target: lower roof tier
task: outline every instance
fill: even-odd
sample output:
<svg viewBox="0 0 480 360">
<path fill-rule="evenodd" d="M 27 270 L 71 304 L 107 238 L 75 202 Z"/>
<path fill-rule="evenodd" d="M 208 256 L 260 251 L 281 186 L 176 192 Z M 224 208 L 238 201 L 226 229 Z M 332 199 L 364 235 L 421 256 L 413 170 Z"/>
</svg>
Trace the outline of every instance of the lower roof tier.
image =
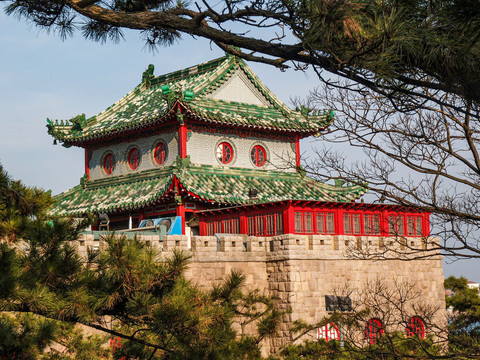
<svg viewBox="0 0 480 360">
<path fill-rule="evenodd" d="M 287 173 L 279 171 L 252 170 L 241 168 L 190 164 L 188 159 L 178 159 L 174 166 L 93 181 L 82 181 L 82 184 L 56 196 L 52 214 L 63 216 L 80 216 L 88 212 L 103 212 L 110 213 L 140 209 L 179 195 L 185 199 L 193 199 L 209 204 L 213 207 L 290 200 L 302 200 L 336 202 L 353 202 L 365 193 L 365 188 L 358 186 L 338 187 L 322 183 L 298 173 Z"/>
</svg>

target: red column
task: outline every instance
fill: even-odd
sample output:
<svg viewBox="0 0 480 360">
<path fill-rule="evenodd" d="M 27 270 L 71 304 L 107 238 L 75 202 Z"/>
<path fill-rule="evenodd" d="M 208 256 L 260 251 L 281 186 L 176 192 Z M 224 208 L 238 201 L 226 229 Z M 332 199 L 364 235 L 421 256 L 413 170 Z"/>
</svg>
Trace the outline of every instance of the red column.
<svg viewBox="0 0 480 360">
<path fill-rule="evenodd" d="M 284 229 L 284 233 L 287 234 L 294 234 L 295 232 L 295 228 L 294 209 L 290 202 L 288 203 L 286 208 L 283 213 Z"/>
<path fill-rule="evenodd" d="M 186 158 L 187 154 L 187 127 L 183 121 L 180 125 L 179 130 L 179 152 L 180 158 Z"/>
<path fill-rule="evenodd" d="M 200 236 L 206 236 L 207 234 L 207 228 L 205 218 L 201 219 L 199 219 L 199 232 Z"/>
<path fill-rule="evenodd" d="M 336 233 L 339 235 L 344 235 L 344 226 L 343 221 L 344 209 L 340 208 L 336 210 L 337 217 L 335 227 L 336 225 Z"/>
<path fill-rule="evenodd" d="M 248 234 L 248 228 L 247 217 L 245 213 L 246 212 L 242 212 L 239 217 L 239 219 L 240 225 L 239 223 L 240 229 L 240 233 L 243 234 Z"/>
<path fill-rule="evenodd" d="M 85 148 L 85 173 L 87 176 L 87 180 L 89 180 L 89 152 L 88 148 Z"/>
<path fill-rule="evenodd" d="M 296 167 L 298 170 L 301 164 L 300 153 L 300 146 L 299 142 L 300 138 L 297 136 L 296 135 L 295 142 L 295 149 L 296 163 Z"/>
<path fill-rule="evenodd" d="M 143 220 L 145 219 L 145 215 L 143 207 L 142 209 L 139 209 L 138 212 L 139 216 L 138 214 L 139 223 Z"/>
<path fill-rule="evenodd" d="M 181 204 L 177 204 L 176 213 L 177 216 L 181 216 L 182 218 L 182 235 L 185 235 L 185 206 L 183 202 Z"/>
<path fill-rule="evenodd" d="M 423 236 L 430 236 L 430 215 L 431 214 L 427 213 L 423 216 L 423 225 L 422 223 L 423 229 Z"/>
</svg>

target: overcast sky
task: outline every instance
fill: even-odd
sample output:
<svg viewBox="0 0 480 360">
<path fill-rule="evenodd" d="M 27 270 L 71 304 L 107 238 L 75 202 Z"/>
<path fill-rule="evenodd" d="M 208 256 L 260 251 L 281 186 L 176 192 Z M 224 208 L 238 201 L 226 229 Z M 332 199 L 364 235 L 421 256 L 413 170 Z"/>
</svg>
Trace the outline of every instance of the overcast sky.
<svg viewBox="0 0 480 360">
<path fill-rule="evenodd" d="M 209 42 L 185 36 L 180 42 L 171 47 L 159 49 L 159 53 L 153 54 L 144 48 L 144 44 L 136 32 L 126 32 L 126 40 L 116 44 L 100 44 L 85 40 L 78 35 L 63 42 L 59 37 L 40 32 L 23 21 L 5 15 L 1 10 L 0 18 L 0 162 L 13 178 L 22 180 L 27 185 L 40 187 L 57 194 L 78 184 L 84 172 L 83 149 L 73 148 L 67 149 L 59 145 L 52 146 L 53 138 L 47 134 L 46 119 L 69 119 L 84 112 L 87 118 L 96 114 L 112 104 L 135 87 L 141 80 L 141 76 L 149 64 L 155 64 L 155 76 L 184 68 L 222 56 L 224 53 Z M 303 97 L 319 83 L 314 74 L 291 71 L 282 72 L 266 65 L 249 63 L 261 80 L 282 100 L 291 107 L 290 98 L 297 96 Z M 478 260 L 470 260 L 444 265 L 444 275 L 463 275 L 472 280 L 480 281 Z M 314 143 L 310 138 L 301 142 L 302 151 L 308 151 Z"/>
</svg>

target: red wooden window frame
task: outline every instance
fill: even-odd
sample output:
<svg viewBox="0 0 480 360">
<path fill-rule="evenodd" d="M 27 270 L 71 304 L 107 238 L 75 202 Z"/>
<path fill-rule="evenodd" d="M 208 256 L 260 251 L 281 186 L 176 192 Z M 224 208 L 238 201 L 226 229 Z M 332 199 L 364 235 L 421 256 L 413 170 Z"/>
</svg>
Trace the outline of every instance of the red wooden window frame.
<svg viewBox="0 0 480 360">
<path fill-rule="evenodd" d="M 295 222 L 295 233 L 308 234 L 312 234 L 315 232 L 314 225 L 314 212 L 312 211 L 296 211 L 294 212 Z"/>
<path fill-rule="evenodd" d="M 421 318 L 417 316 L 412 316 L 414 317 L 411 317 L 406 328 L 406 337 L 410 337 L 415 336 L 422 340 L 425 338 L 425 326 L 423 321 Z"/>
<path fill-rule="evenodd" d="M 217 147 L 216 151 L 217 159 L 223 164 L 227 164 L 231 162 L 233 158 L 234 152 L 233 153 L 233 148 L 229 143 L 225 142 L 221 142 Z"/>
<path fill-rule="evenodd" d="M 407 224 L 406 228 L 408 237 L 409 236 L 423 236 L 423 218 L 422 216 L 414 215 L 408 215 L 407 218 Z"/>
<path fill-rule="evenodd" d="M 283 214 L 280 212 L 269 212 L 269 213 L 249 215 L 246 217 L 247 225 L 247 234 L 250 236 L 271 236 L 276 235 L 283 234 Z"/>
<path fill-rule="evenodd" d="M 334 212 L 317 212 L 315 213 L 316 223 L 316 229 L 318 234 L 335 234 L 335 216 Z"/>
<path fill-rule="evenodd" d="M 343 216 L 343 224 L 344 234 L 353 235 L 361 235 L 362 233 L 362 214 L 360 213 L 344 213 Z"/>
<path fill-rule="evenodd" d="M 103 164 L 103 168 L 104 172 L 108 175 L 110 175 L 113 173 L 115 162 L 115 158 L 113 154 L 112 153 L 108 153 L 104 158 Z"/>
<path fill-rule="evenodd" d="M 254 165 L 258 167 L 262 167 L 265 164 L 266 160 L 266 151 L 262 146 L 258 145 L 257 145 L 252 148 L 251 153 L 251 159 Z"/>
<path fill-rule="evenodd" d="M 393 226 L 389 226 L 389 222 L 404 231 L 403 236 L 409 237 L 416 236 L 428 236 L 428 214 L 411 212 L 395 212 L 390 209 L 386 210 L 358 209 L 327 207 L 318 208 L 307 206 L 294 206 L 280 212 L 275 209 L 256 210 L 235 214 L 229 214 L 228 217 L 236 216 L 240 218 L 240 232 L 252 236 L 267 236 L 284 233 L 284 225 L 288 232 L 305 235 L 315 234 L 361 236 L 393 236 L 389 232 Z M 224 218 L 226 214 L 213 215 L 203 223 L 219 218 Z M 272 214 L 275 214 L 273 219 L 274 231 L 272 229 Z"/>
<path fill-rule="evenodd" d="M 363 213 L 363 233 L 366 235 L 381 235 L 382 231 L 381 224 L 381 214 L 377 213 Z"/>
<path fill-rule="evenodd" d="M 154 158 L 155 162 L 159 165 L 163 165 L 165 162 L 167 157 L 167 153 L 168 151 L 165 142 L 161 141 L 155 146 L 154 153 Z"/>
<path fill-rule="evenodd" d="M 226 217 L 228 218 L 214 219 L 206 222 L 206 236 L 212 236 L 217 233 L 240 234 L 240 219 L 237 217 Z"/>
<path fill-rule="evenodd" d="M 129 150 L 128 157 L 127 162 L 128 160 L 128 166 L 129 166 L 131 170 L 136 170 L 138 167 L 139 166 L 141 157 L 140 156 L 140 150 L 137 148 L 131 148 L 133 149 Z"/>
<path fill-rule="evenodd" d="M 378 319 L 374 318 L 367 320 L 366 326 L 364 331 L 364 335 L 365 339 L 369 345 L 373 345 L 377 343 L 378 339 L 381 337 L 384 332 L 383 326 L 381 321 Z"/>
<path fill-rule="evenodd" d="M 404 236 L 406 235 L 405 228 L 405 215 L 403 214 L 389 214 L 387 218 L 388 232 L 389 235 L 393 235 Z"/>
</svg>

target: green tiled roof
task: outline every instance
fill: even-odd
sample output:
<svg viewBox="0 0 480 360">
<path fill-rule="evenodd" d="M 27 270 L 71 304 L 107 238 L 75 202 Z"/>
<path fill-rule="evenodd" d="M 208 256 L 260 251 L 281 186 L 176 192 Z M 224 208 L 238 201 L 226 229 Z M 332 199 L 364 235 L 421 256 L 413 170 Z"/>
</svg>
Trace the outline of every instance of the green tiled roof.
<svg viewBox="0 0 480 360">
<path fill-rule="evenodd" d="M 303 200 L 333 202 L 351 202 L 363 195 L 366 190 L 360 186 L 338 187 L 321 183 L 307 177 L 302 177 L 297 173 L 288 173 L 275 171 L 255 170 L 217 166 L 199 165 L 184 166 L 180 165 L 175 165 L 161 170 L 151 170 L 136 174 L 129 174 L 121 177 L 93 181 L 89 181 L 83 186 L 77 186 L 70 190 L 55 197 L 56 203 L 51 213 L 62 215 L 80 215 L 86 212 L 109 212 L 138 209 L 152 204 L 166 195 L 175 176 L 186 191 L 197 196 L 202 200 L 224 205 L 238 205 L 251 203 L 253 199 L 249 198 L 249 189 L 258 189 L 258 197 L 254 201 L 260 203 L 287 200 Z"/>
<path fill-rule="evenodd" d="M 311 115 L 290 109 L 277 98 L 257 77 L 244 61 L 233 56 L 226 56 L 215 60 L 172 73 L 156 77 L 153 76 L 153 65 L 144 74 L 142 83 L 114 104 L 99 114 L 87 119 L 83 114 L 66 121 L 47 121 L 48 132 L 58 140 L 74 145 L 149 126 L 166 121 L 169 117 L 175 104 L 179 101 L 187 112 L 198 119 L 213 123 L 282 131 L 295 132 L 306 135 L 315 134 L 330 123 L 333 113 Z M 217 100 L 207 97 L 239 71 L 251 82 L 251 86 L 263 96 L 267 105 L 263 106 L 227 101 Z M 162 88 L 169 86 L 170 91 L 168 95 L 163 93 Z M 186 91 L 191 92 L 194 98 L 184 95 Z"/>
</svg>

